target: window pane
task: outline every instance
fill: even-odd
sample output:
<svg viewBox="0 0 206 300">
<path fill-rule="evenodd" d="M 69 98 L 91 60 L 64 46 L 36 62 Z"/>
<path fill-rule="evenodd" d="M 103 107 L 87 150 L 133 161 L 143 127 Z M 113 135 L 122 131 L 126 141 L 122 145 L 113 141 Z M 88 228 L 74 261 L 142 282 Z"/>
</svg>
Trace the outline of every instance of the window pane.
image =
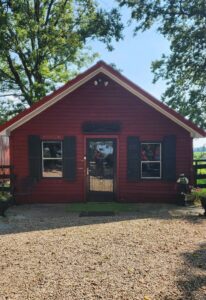
<svg viewBox="0 0 206 300">
<path fill-rule="evenodd" d="M 62 158 L 62 147 L 61 142 L 43 142 L 43 157 L 46 158 Z"/>
<path fill-rule="evenodd" d="M 62 160 L 52 159 L 49 160 L 45 159 L 43 161 L 43 177 L 62 177 Z"/>
<path fill-rule="evenodd" d="M 142 143 L 141 146 L 141 160 L 144 161 L 160 161 L 160 144 L 158 143 Z"/>
<path fill-rule="evenodd" d="M 140 177 L 145 178 L 149 178 L 149 177 L 153 178 L 157 177 L 157 178 L 161 177 L 160 170 L 160 164 L 161 163 L 157 162 L 152 163 L 142 162 L 142 176 Z"/>
</svg>

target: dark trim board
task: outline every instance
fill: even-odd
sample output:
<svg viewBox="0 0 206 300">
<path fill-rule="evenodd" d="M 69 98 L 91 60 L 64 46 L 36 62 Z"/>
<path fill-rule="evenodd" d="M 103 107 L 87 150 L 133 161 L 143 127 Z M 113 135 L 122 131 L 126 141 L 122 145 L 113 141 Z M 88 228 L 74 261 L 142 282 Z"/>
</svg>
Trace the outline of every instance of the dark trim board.
<svg viewBox="0 0 206 300">
<path fill-rule="evenodd" d="M 97 133 L 108 134 L 119 132 L 121 131 L 121 126 L 120 122 L 86 122 L 82 124 L 82 130 L 84 133 L 91 134 Z"/>
</svg>

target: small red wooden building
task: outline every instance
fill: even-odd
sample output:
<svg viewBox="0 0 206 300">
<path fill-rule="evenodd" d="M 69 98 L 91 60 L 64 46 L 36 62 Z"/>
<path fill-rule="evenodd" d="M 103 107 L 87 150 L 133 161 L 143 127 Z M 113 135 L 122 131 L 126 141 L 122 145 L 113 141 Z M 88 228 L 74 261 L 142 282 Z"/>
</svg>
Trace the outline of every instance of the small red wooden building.
<svg viewBox="0 0 206 300">
<path fill-rule="evenodd" d="M 156 99 L 112 68 L 103 62 L 98 62 L 97 64 L 66 84 L 58 90 L 47 96 L 34 105 L 0 127 L 0 134 L 10 136 L 10 156 L 12 168 L 15 176 L 14 191 L 17 202 L 22 203 L 48 202 L 101 201 L 114 200 L 128 202 L 172 202 L 176 200 L 176 180 L 180 173 L 184 173 L 192 182 L 192 138 L 205 136 L 205 132 Z"/>
</svg>

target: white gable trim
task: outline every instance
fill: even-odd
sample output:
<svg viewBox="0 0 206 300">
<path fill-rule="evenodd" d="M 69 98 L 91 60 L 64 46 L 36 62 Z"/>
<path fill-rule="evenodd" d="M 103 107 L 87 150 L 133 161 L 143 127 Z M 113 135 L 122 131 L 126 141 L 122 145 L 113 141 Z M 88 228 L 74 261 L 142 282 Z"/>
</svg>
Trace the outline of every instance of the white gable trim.
<svg viewBox="0 0 206 300">
<path fill-rule="evenodd" d="M 110 72 L 103 67 L 99 67 L 99 68 L 89 74 L 82 79 L 75 83 L 59 94 L 55 96 L 48 101 L 29 113 L 13 124 L 9 126 L 2 132 L 1 131 L 0 135 L 5 134 L 10 136 L 10 132 L 27 122 L 48 108 L 60 100 L 64 97 L 69 94 L 88 81 L 101 72 L 102 73 L 109 77 L 137 97 L 171 120 L 189 132 L 190 132 L 191 137 L 195 138 L 202 137 L 202 135 L 181 121 L 177 118 L 166 111 L 158 105 L 150 100 L 150 99 L 139 92 Z"/>
</svg>

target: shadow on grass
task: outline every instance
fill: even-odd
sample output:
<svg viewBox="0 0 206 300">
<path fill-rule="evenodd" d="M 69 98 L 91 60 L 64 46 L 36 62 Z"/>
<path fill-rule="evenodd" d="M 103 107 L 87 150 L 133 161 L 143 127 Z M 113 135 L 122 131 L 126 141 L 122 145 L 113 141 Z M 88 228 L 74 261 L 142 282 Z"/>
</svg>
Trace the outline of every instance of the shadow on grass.
<svg viewBox="0 0 206 300">
<path fill-rule="evenodd" d="M 181 270 L 179 274 L 182 279 L 178 281 L 178 287 L 182 294 L 182 299 L 193 300 L 205 300 L 206 298 L 206 242 L 204 242 L 199 244 L 199 249 L 196 250 L 192 252 L 188 252 L 183 254 L 183 258 L 185 262 L 185 269 Z"/>
<path fill-rule="evenodd" d="M 24 232 L 47 230 L 70 227 L 96 224 L 100 224 L 132 220 L 141 219 L 157 219 L 162 220 L 185 219 L 189 222 L 196 223 L 200 223 L 206 219 L 198 217 L 198 213 L 191 210 L 187 215 L 183 213 L 186 208 L 170 204 L 152 204 L 148 203 L 142 204 L 128 204 L 129 208 L 125 212 L 123 208 L 125 204 L 121 205 L 118 211 L 117 207 L 109 207 L 118 213 L 113 216 L 101 216 L 79 217 L 79 213 L 83 210 L 75 208 L 73 211 L 70 204 L 37 204 L 13 206 L 6 212 L 7 218 L 0 218 L 0 235 Z"/>
</svg>

